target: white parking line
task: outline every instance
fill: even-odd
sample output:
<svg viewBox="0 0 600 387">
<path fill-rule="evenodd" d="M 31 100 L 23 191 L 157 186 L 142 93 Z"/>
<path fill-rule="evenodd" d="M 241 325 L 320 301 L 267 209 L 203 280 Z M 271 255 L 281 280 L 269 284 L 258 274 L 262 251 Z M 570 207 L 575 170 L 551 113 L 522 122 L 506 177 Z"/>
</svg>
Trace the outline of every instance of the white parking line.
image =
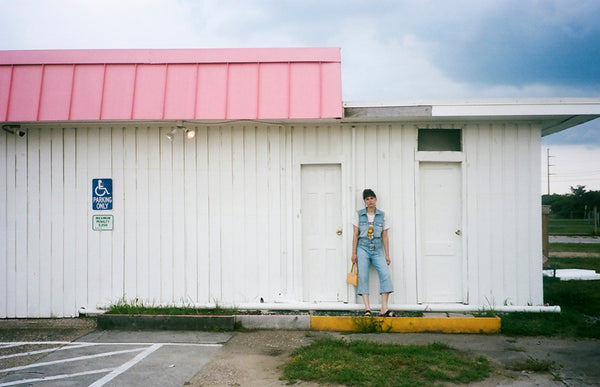
<svg viewBox="0 0 600 387">
<path fill-rule="evenodd" d="M 0 343 L 0 345 L 6 345 L 10 347 L 25 345 L 66 345 L 70 344 L 77 343 L 79 342 L 63 341 L 24 341 L 20 342 L 4 342 Z"/>
<path fill-rule="evenodd" d="M 118 351 L 108 352 L 92 355 L 82 356 L 54 361 L 45 362 L 39 363 L 35 363 L 23 366 L 14 367 L 0 370 L 0 373 L 7 372 L 15 371 L 24 369 L 35 368 L 51 365 L 90 359 L 109 356 L 120 354 L 143 351 L 143 348 L 137 348 L 133 349 L 125 350 Z"/>
<path fill-rule="evenodd" d="M 153 344 L 157 344 L 173 346 L 191 346 L 214 347 L 220 347 L 224 345 L 221 343 L 184 343 L 162 342 L 92 342 L 76 341 L 72 342 L 66 341 L 53 341 L 39 342 L 30 341 L 26 342 L 0 342 L 0 350 L 4 344 L 6 348 L 10 347 L 26 345 L 112 345 L 125 346 L 129 345 L 140 346 L 147 346 Z"/>
<path fill-rule="evenodd" d="M 48 345 L 55 345 L 56 347 L 5 355 L 0 356 L 0 359 L 4 359 L 43 353 L 48 353 L 86 347 L 101 346 L 135 346 L 136 348 L 100 353 L 92 355 L 81 356 L 59 360 L 34 363 L 22 366 L 3 369 L 0 369 L 0 373 L 16 371 L 52 365 L 124 354 L 129 353 L 140 352 L 135 357 L 116 368 L 109 368 L 79 372 L 70 374 L 66 374 L 45 376 L 38 378 L 26 379 L 4 382 L 0 382 L 0 387 L 64 379 L 103 373 L 109 373 L 90 386 L 99 387 L 103 386 L 138 363 L 163 346 L 213 347 L 222 347 L 223 343 L 172 343 L 166 342 L 158 343 L 138 342 L 134 343 L 112 342 L 77 342 L 57 341 L 35 342 L 28 341 L 26 342 L 0 342 L 0 349 L 10 348 L 19 346 Z"/>
<path fill-rule="evenodd" d="M 104 369 L 88 371 L 80 372 L 71 374 L 57 375 L 39 378 L 31 379 L 26 379 L 9 382 L 3 383 L 0 384 L 0 387 L 17 385 L 22 384 L 40 382 L 53 380 L 57 380 L 80 376 L 92 375 L 93 374 L 109 372 L 113 370 L 112 368 L 107 368 L 109 369 Z"/>
<path fill-rule="evenodd" d="M 162 347 L 162 344 L 153 344 L 152 346 L 136 356 L 135 358 L 115 369 L 110 374 L 106 375 L 94 383 L 88 387 L 100 387 L 107 383 L 136 364 L 161 347 Z"/>
<path fill-rule="evenodd" d="M 76 349 L 86 347 L 93 345 L 93 344 L 84 343 L 84 344 L 71 345 L 67 346 L 50 348 L 41 350 L 32 351 L 24 352 L 8 355 L 0 356 L 0 359 L 12 358 L 15 357 L 28 356 L 30 355 L 44 353 L 62 351 L 60 350 Z"/>
<path fill-rule="evenodd" d="M 117 345 L 121 346 L 128 345 L 143 346 L 147 346 L 153 344 L 158 344 L 166 346 L 188 346 L 211 347 L 221 347 L 224 345 L 221 343 L 181 343 L 159 342 L 73 342 L 74 345 L 79 343 L 83 344 L 100 345 Z"/>
</svg>

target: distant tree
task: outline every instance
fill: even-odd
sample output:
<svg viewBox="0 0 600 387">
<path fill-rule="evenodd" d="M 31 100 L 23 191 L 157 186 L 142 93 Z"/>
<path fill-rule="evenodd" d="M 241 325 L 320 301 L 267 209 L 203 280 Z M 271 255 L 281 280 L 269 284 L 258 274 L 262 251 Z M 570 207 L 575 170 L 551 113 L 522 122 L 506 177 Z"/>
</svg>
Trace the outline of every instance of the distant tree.
<svg viewBox="0 0 600 387">
<path fill-rule="evenodd" d="M 551 205 L 551 216 L 557 218 L 563 218 L 584 219 L 596 206 L 600 211 L 600 191 L 586 191 L 585 186 L 579 185 L 576 187 L 570 187 L 571 193 L 563 195 L 554 194 L 552 195 L 542 195 L 542 205 Z"/>
<path fill-rule="evenodd" d="M 563 195 L 557 194 L 553 194 L 551 195 L 542 195 L 542 204 L 545 205 L 552 205 L 556 202 L 564 199 Z"/>
<path fill-rule="evenodd" d="M 579 185 L 575 188 L 571 186 L 570 188 L 571 192 L 571 195 L 578 197 L 580 197 L 584 196 L 587 191 L 585 190 L 585 186 Z"/>
</svg>

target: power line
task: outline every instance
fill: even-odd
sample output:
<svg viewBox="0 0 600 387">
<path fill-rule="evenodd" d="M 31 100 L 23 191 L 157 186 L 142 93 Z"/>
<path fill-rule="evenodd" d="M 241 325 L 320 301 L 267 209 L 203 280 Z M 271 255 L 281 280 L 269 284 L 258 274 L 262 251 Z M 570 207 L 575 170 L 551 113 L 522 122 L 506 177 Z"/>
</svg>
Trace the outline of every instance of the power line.
<svg viewBox="0 0 600 387">
<path fill-rule="evenodd" d="M 549 195 L 551 194 L 550 187 L 550 175 L 551 175 L 550 171 L 550 167 L 555 165 L 551 165 L 550 162 L 550 158 L 555 156 L 550 156 L 550 150 L 551 149 L 547 148 L 547 194 Z"/>
</svg>

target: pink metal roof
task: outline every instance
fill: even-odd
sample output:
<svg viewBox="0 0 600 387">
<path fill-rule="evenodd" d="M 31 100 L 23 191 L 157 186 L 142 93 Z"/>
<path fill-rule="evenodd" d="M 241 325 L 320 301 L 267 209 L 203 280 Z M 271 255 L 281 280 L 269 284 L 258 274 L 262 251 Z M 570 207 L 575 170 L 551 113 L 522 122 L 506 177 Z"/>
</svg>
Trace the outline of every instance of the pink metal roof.
<svg viewBox="0 0 600 387">
<path fill-rule="evenodd" d="M 0 51 L 0 121 L 130 120 L 253 119 L 288 119 L 338 118 L 342 116 L 340 48 L 285 48 L 281 49 L 185 49 L 163 50 L 70 50 Z"/>
</svg>

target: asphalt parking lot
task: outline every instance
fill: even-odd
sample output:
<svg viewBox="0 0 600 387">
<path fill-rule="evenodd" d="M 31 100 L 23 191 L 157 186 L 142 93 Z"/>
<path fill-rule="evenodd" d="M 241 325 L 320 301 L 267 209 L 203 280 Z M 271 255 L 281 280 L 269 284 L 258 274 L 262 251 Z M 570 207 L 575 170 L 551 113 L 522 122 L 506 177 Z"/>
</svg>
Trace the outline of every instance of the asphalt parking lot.
<svg viewBox="0 0 600 387">
<path fill-rule="evenodd" d="M 0 386 L 12 386 L 25 385 L 48 386 L 181 386 L 193 377 L 198 371 L 231 337 L 233 333 L 207 332 L 161 332 L 93 331 L 74 341 L 51 340 L 17 341 L 0 341 Z"/>
<path fill-rule="evenodd" d="M 0 320 L 0 386 L 153 386 L 284 386 L 287 382 L 280 379 L 284 362 L 295 349 L 308 344 L 318 337 L 327 336 L 353 340 L 366 340 L 404 345 L 444 343 L 470 356 L 484 356 L 490 360 L 495 369 L 487 380 L 470 384 L 479 387 L 504 386 L 600 386 L 600 341 L 596 339 L 575 339 L 552 337 L 510 337 L 498 334 L 393 333 L 368 334 L 290 330 L 254 330 L 234 332 L 99 330 L 92 319 L 40 319 L 18 320 Z M 552 372 L 525 372 L 512 370 L 511 365 L 527 359 L 547 360 L 553 363 Z M 317 386 L 309 382 L 298 382 L 302 386 Z"/>
</svg>

